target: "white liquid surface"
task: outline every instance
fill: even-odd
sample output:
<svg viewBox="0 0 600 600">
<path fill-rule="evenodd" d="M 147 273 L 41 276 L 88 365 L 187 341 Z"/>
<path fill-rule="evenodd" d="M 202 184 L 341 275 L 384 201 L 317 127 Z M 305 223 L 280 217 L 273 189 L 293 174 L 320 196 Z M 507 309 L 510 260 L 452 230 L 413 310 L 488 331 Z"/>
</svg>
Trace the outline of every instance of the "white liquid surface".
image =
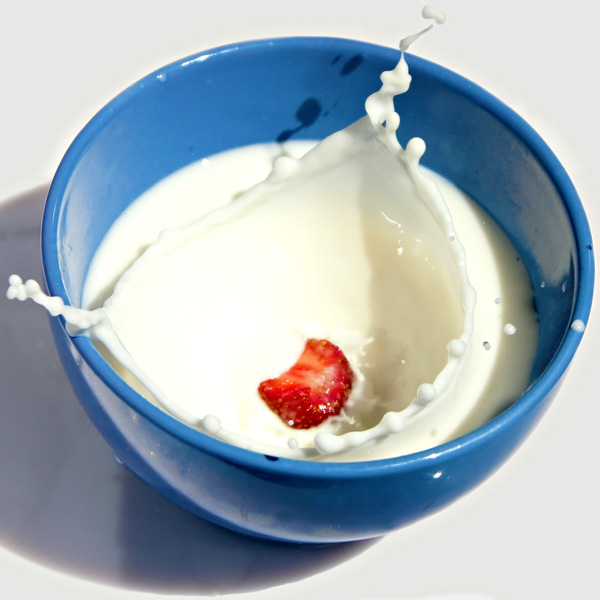
<svg viewBox="0 0 600 600">
<path fill-rule="evenodd" d="M 64 307 L 61 299 L 45 297 L 37 284 L 12 276 L 8 295 L 22 300 L 30 297 L 69 322 L 73 336 L 85 332 L 106 345 L 117 369 L 142 393 L 185 423 L 232 443 L 265 453 L 302 458 L 349 460 L 380 458 L 429 448 L 481 423 L 482 404 L 490 417 L 525 387 L 536 344 L 536 320 L 531 308 L 531 292 L 524 270 L 508 283 L 508 302 L 499 302 L 504 280 L 518 271 L 516 256 L 479 214 L 473 221 L 470 205 L 456 190 L 442 183 L 454 200 L 450 210 L 435 184 L 418 169 L 426 144 L 416 137 L 401 149 L 395 134 L 401 119 L 394 111 L 393 98 L 409 89 L 411 79 L 403 55 L 396 68 L 381 75 L 382 87 L 365 101 L 367 116 L 320 143 L 300 159 L 307 146 L 245 148 L 208 159 L 159 183 L 124 213 L 99 249 L 86 282 L 85 299 L 90 311 Z M 291 430 L 258 398 L 257 385 L 292 366 L 308 337 L 326 338 L 342 348 L 354 371 L 353 391 L 341 414 L 308 431 Z M 495 313 L 479 307 L 467 273 L 465 253 L 450 212 L 464 215 L 463 234 L 488 231 L 470 246 L 482 271 L 481 290 L 496 286 L 490 303 Z M 520 340 L 507 371 L 497 369 L 504 359 L 502 336 Z M 422 16 L 442 24 L 446 15 L 427 5 Z M 402 51 L 432 26 L 400 41 Z M 519 307 L 504 325 L 497 320 L 513 307 Z M 491 394 L 490 388 L 502 387 L 502 393 Z M 165 210 L 174 215 L 166 223 Z M 499 266 L 512 261 L 507 271 Z"/>
<path fill-rule="evenodd" d="M 169 319 L 159 322 L 151 315 L 157 305 L 147 302 L 148 294 L 160 295 L 160 276 L 150 287 L 137 290 L 127 303 L 137 311 L 114 324 L 122 341 L 138 362 L 169 397 L 197 419 L 217 414 L 223 428 L 261 442 L 250 447 L 286 455 L 288 438 L 294 437 L 301 446 L 311 443 L 316 431 L 294 431 L 284 425 L 259 398 L 256 389 L 261 381 L 286 370 L 297 358 L 307 335 L 323 336 L 338 344 L 367 380 L 356 387 L 377 385 L 392 407 L 408 404 L 421 382 L 431 380 L 447 359 L 443 342 L 429 374 L 415 373 L 411 348 L 401 342 L 404 325 L 416 321 L 423 337 L 435 339 L 446 318 L 445 295 L 435 297 L 439 321 L 427 324 L 398 311 L 394 287 L 381 289 L 402 256 L 384 255 L 400 247 L 395 239 L 386 245 L 380 239 L 382 223 L 374 223 L 365 236 L 365 214 L 356 206 L 345 205 L 342 218 L 335 202 L 324 215 L 322 203 L 289 214 L 269 215 L 267 222 L 288 216 L 290 225 L 280 240 L 271 237 L 268 244 L 256 243 L 266 235 L 259 222 L 245 222 L 235 235 L 236 245 L 224 237 L 221 245 L 209 244 L 210 253 L 200 254 L 195 270 L 202 274 L 197 282 L 196 305 L 172 314 L 173 294 L 162 294 Z M 432 404 L 399 433 L 329 457 L 333 460 L 361 460 L 390 457 L 432 447 L 483 424 L 521 395 L 526 388 L 537 343 L 537 320 L 532 308 L 530 283 L 513 247 L 486 215 L 449 182 L 436 178 L 452 213 L 457 231 L 469 257 L 469 278 L 478 291 L 471 354 L 451 397 Z M 166 226 L 177 228 L 194 221 L 266 176 L 281 148 L 273 145 L 237 149 L 200 162 L 165 179 L 135 202 L 110 231 L 96 255 L 87 279 L 84 302 L 90 309 L 101 304 L 112 291 L 113 283 Z M 331 266 L 304 250 L 297 264 L 286 252 L 295 245 L 320 248 L 319 236 L 328 238 Z M 270 274 L 281 269 L 286 283 L 300 279 L 303 290 L 287 290 L 282 298 L 269 287 Z M 336 287 L 317 293 L 332 269 L 337 269 Z M 307 150 L 307 143 L 285 144 L 285 153 L 297 156 Z M 123 367 L 115 365 L 120 374 L 141 392 L 152 398 Z M 174 282 L 189 275 L 192 265 L 183 262 L 181 273 L 172 275 Z M 374 283 L 374 267 L 392 270 Z M 376 367 L 365 369 L 365 349 L 370 351 Z M 423 272 L 414 272 L 411 284 L 422 278 Z M 514 335 L 504 333 L 507 323 L 514 327 Z M 365 416 L 368 420 L 381 417 L 381 411 Z M 443 336 L 452 340 L 457 331 L 448 331 Z M 320 428 L 332 429 L 330 421 Z M 264 218 L 254 211 L 253 218 Z"/>
</svg>

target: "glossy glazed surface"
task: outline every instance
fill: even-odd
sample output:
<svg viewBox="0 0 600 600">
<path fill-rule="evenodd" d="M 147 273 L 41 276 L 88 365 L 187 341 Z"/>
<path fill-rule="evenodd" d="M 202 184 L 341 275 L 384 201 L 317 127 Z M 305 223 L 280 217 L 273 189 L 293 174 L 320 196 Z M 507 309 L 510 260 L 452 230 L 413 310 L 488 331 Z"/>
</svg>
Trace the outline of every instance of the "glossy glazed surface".
<svg viewBox="0 0 600 600">
<path fill-rule="evenodd" d="M 415 87 L 399 107 L 404 117 L 403 139 L 417 135 L 427 139 L 429 150 L 424 163 L 456 182 L 483 204 L 504 225 L 527 262 L 534 283 L 542 291 L 535 297 L 543 326 L 536 376 L 543 372 L 550 357 L 558 354 L 553 365 L 523 400 L 491 424 L 434 452 L 358 467 L 354 465 L 307 465 L 282 459 L 277 461 L 227 446 L 190 431 L 144 402 L 109 372 L 87 340 L 78 338 L 74 348 L 63 347 L 63 359 L 87 411 L 124 462 L 168 497 L 214 521 L 256 535 L 298 541 L 338 541 L 377 536 L 443 506 L 477 483 L 502 462 L 538 419 L 581 337 L 568 328 L 573 318 L 587 319 L 592 286 L 592 260 L 587 225 L 569 180 L 541 140 L 511 112 L 471 84 L 427 62 L 411 57 Z M 99 114 L 74 143 L 52 183 L 44 225 L 43 250 L 49 291 L 61 295 L 63 283 L 72 304 L 79 303 L 82 282 L 92 253 L 111 221 L 141 192 L 160 177 L 200 156 L 250 142 L 273 141 L 292 129 L 309 138 L 321 137 L 359 117 L 363 99 L 377 84 L 379 72 L 398 60 L 395 51 L 343 40 L 295 40 L 255 43 L 188 59 L 159 71 L 118 98 L 109 110 Z M 239 135 L 206 136 L 207 130 L 219 131 L 238 100 L 229 77 L 211 78 L 225 69 L 240 69 L 251 75 L 254 86 L 245 93 L 243 107 L 259 119 L 246 118 Z M 199 117 L 198 97 L 217 110 L 206 122 Z M 297 125 L 309 100 L 312 107 L 328 107 Z M 274 95 L 273 78 L 287 77 L 284 97 Z M 319 508 L 332 502 L 345 507 L 334 519 Z M 291 59 L 308 48 L 307 59 L 290 69 Z M 385 500 L 385 512 L 374 508 L 377 494 Z M 112 174 L 105 187 L 95 184 L 104 173 Z M 74 371 L 73 350 L 85 359 Z M 579 240 L 570 231 L 571 220 L 578 229 Z M 100 219 L 93 206 L 104 205 Z M 59 328 L 57 337 L 63 345 L 64 333 Z M 488 151 L 492 140 L 499 153 Z M 241 507 L 240 496 L 249 504 Z"/>
</svg>

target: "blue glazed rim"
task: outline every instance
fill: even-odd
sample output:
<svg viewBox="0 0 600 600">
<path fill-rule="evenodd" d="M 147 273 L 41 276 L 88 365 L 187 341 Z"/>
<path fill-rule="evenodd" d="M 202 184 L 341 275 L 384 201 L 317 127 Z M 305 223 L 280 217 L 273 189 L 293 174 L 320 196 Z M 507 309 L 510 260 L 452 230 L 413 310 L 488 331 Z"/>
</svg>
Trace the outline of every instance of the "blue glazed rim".
<svg viewBox="0 0 600 600">
<path fill-rule="evenodd" d="M 318 462 L 273 457 L 227 444 L 185 425 L 153 405 L 127 385 L 109 366 L 86 336 L 72 338 L 75 347 L 95 374 L 127 404 L 154 424 L 187 444 L 240 466 L 274 474 L 317 479 L 375 477 L 393 472 L 414 470 L 433 460 L 460 456 L 479 447 L 535 410 L 561 379 L 579 346 L 582 334 L 569 328 L 557 352 L 544 372 L 518 401 L 494 419 L 472 432 L 439 446 L 413 454 L 387 459 L 350 463 Z M 340 38 L 318 37 L 294 37 L 250 41 L 227 45 L 201 52 L 160 68 L 136 82 L 112 100 L 93 117 L 72 143 L 60 164 L 50 188 L 42 221 L 42 255 L 45 279 L 50 293 L 68 300 L 58 258 L 58 229 L 60 209 L 70 176 L 84 151 L 100 129 L 134 97 L 153 85 L 159 85 L 157 76 L 168 76 L 198 61 L 204 61 L 227 53 L 246 50 L 257 50 L 283 44 L 302 52 L 329 45 L 343 48 L 369 50 L 392 62 L 398 60 L 399 51 L 373 44 Z M 592 302 L 594 278 L 593 246 L 589 225 L 581 202 L 573 184 L 561 163 L 535 130 L 510 108 L 479 86 L 446 68 L 412 55 L 410 61 L 421 72 L 467 98 L 494 116 L 523 140 L 549 175 L 560 195 L 571 223 L 576 244 L 578 267 L 578 285 L 571 321 L 578 319 L 587 324 Z"/>
</svg>

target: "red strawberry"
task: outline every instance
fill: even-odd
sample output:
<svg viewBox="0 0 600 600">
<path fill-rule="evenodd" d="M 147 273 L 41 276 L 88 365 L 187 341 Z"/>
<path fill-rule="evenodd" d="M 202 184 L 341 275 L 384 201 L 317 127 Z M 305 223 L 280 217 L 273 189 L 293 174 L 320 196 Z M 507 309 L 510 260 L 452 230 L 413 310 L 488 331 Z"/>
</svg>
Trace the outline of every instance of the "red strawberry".
<svg viewBox="0 0 600 600">
<path fill-rule="evenodd" d="M 267 405 L 289 426 L 298 429 L 307 429 L 318 425 L 331 416 L 339 414 L 349 395 L 352 387 L 353 373 L 349 363 L 340 348 L 326 340 L 309 339 L 299 359 L 289 370 L 278 377 L 264 381 L 259 385 L 258 392 Z"/>
</svg>

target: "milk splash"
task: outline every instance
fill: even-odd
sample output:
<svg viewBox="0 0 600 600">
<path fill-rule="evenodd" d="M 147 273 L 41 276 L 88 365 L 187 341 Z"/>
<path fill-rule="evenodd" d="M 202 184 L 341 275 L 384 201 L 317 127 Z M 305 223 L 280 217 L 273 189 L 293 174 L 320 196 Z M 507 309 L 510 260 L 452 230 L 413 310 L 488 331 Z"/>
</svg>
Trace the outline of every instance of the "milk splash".
<svg viewBox="0 0 600 600">
<path fill-rule="evenodd" d="M 419 161 L 426 149 L 423 140 L 413 137 L 403 150 L 396 136 L 401 117 L 394 110 L 393 97 L 409 90 L 411 79 L 403 52 L 421 35 L 431 29 L 432 25 L 400 42 L 401 56 L 397 67 L 381 74 L 382 87 L 365 101 L 366 117 L 325 139 L 298 161 L 284 155 L 275 161 L 271 175 L 262 183 L 251 188 L 230 204 L 212 211 L 193 224 L 180 230 L 165 231 L 119 279 L 111 296 L 101 308 L 89 311 L 64 305 L 62 299 L 45 295 L 34 281 L 23 282 L 17 275 L 11 276 L 7 297 L 22 300 L 29 298 L 45 307 L 52 315 L 64 317 L 70 335 L 85 334 L 105 344 L 117 361 L 126 367 L 151 393 L 164 410 L 188 425 L 228 442 L 262 452 L 296 458 L 308 458 L 350 449 L 402 431 L 419 414 L 444 401 L 451 402 L 453 386 L 459 377 L 468 354 L 473 328 L 475 292 L 468 282 L 464 250 L 457 237 L 448 209 L 435 184 L 419 172 Z M 432 381 L 421 383 L 408 406 L 400 410 L 387 410 L 376 425 L 360 426 L 360 403 L 371 406 L 373 398 L 350 398 L 357 407 L 358 429 L 338 433 L 320 430 L 310 443 L 300 444 L 296 438 L 290 438 L 287 448 L 267 446 L 247 436 L 225 429 L 217 416 L 210 414 L 200 418 L 184 409 L 158 386 L 136 362 L 119 336 L 119 315 L 128 292 L 162 256 L 233 222 L 237 222 L 252 212 L 288 197 L 288 202 L 297 202 L 296 191 L 305 189 L 320 178 L 327 182 L 327 175 L 343 167 L 350 173 L 354 168 L 378 190 L 406 210 L 406 218 L 424 231 L 434 230 L 432 255 L 438 254 L 439 263 L 455 273 L 454 290 L 457 296 L 462 327 L 460 334 L 447 342 L 447 362 Z M 443 23 L 446 15 L 431 6 L 423 8 L 423 17 Z M 370 393 L 364 386 L 358 385 L 360 395 Z M 389 169 L 380 174 L 381 163 Z M 360 381 L 364 375 L 355 371 Z M 380 205 L 387 210 L 385 199 Z M 389 220 L 397 227 L 399 221 Z"/>
</svg>

